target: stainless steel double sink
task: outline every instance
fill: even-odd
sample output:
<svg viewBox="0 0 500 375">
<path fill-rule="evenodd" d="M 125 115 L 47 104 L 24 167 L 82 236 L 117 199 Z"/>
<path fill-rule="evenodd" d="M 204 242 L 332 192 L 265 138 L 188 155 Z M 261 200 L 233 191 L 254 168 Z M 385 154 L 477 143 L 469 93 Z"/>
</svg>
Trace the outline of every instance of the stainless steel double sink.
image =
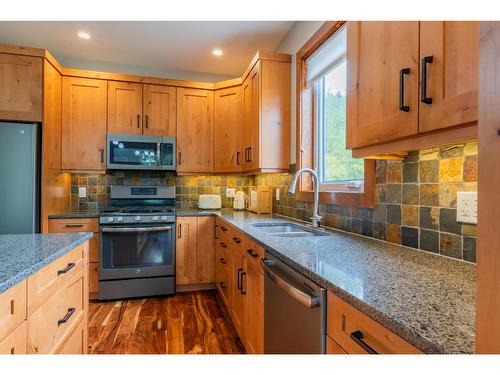
<svg viewBox="0 0 500 375">
<path fill-rule="evenodd" d="M 321 230 L 316 229 L 309 227 L 305 225 L 301 225 L 293 223 L 282 222 L 271 223 L 256 223 L 251 225 L 258 229 L 263 231 L 264 233 L 279 237 L 310 237 L 329 236 L 330 234 Z"/>
</svg>

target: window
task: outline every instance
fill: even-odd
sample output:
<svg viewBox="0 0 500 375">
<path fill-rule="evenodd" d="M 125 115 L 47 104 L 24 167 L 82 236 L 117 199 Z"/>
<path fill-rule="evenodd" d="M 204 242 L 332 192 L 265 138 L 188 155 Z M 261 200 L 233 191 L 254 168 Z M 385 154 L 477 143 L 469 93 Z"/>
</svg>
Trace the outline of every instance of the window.
<svg viewBox="0 0 500 375">
<path fill-rule="evenodd" d="M 345 54 L 345 48 L 346 32 L 344 26 L 327 40 L 318 51 L 308 59 L 308 79 L 314 87 L 314 152 L 314 165 L 324 189 L 339 191 L 358 191 L 362 189 L 364 177 L 364 160 L 352 158 L 352 152 L 346 148 L 346 92 L 347 66 Z M 322 54 L 326 56 L 317 57 Z M 315 74 L 309 72 L 320 72 Z M 326 49 L 329 53 L 325 54 Z"/>
<path fill-rule="evenodd" d="M 297 168 L 309 167 L 317 170 L 320 180 L 320 202 L 361 207 L 373 207 L 375 203 L 375 161 L 352 158 L 352 150 L 347 149 L 347 106 L 349 92 L 347 78 L 349 55 L 347 48 L 347 29 L 345 22 L 339 21 L 328 21 L 311 37 L 297 53 L 297 93 Z M 300 181 L 300 190 L 296 197 L 300 200 L 309 201 L 313 199 L 311 178 L 304 174 Z"/>
</svg>

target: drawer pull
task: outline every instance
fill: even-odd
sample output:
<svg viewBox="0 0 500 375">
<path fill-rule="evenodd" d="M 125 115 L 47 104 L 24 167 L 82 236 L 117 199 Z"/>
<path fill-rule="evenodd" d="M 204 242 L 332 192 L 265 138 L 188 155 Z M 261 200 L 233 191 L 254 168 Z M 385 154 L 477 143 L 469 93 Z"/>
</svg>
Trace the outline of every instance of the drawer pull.
<svg viewBox="0 0 500 375">
<path fill-rule="evenodd" d="M 226 248 L 227 247 L 226 243 L 222 242 L 220 243 L 221 247 Z"/>
<path fill-rule="evenodd" d="M 68 312 L 67 313 L 63 318 L 58 320 L 58 326 L 65 323 L 69 320 L 76 310 L 76 308 L 72 307 L 70 308 L 68 308 Z"/>
<path fill-rule="evenodd" d="M 223 232 L 227 231 L 227 228 L 222 226 L 221 225 L 221 229 Z"/>
<path fill-rule="evenodd" d="M 10 302 L 10 314 L 13 315 L 14 315 L 15 311 L 15 301 L 12 299 Z"/>
<path fill-rule="evenodd" d="M 220 262 L 223 264 L 226 264 L 226 262 L 225 258 L 221 257 L 223 258 L 220 258 Z"/>
<path fill-rule="evenodd" d="M 80 228 L 84 226 L 83 224 L 66 224 L 65 227 L 68 228 Z"/>
<path fill-rule="evenodd" d="M 362 348 L 370 354 L 378 354 L 375 350 L 363 341 L 364 335 L 363 337 L 363 333 L 359 330 L 355 331 L 350 334 L 350 338 L 355 342 Z"/>
<path fill-rule="evenodd" d="M 73 268 L 75 267 L 75 263 L 68 263 L 67 267 L 66 268 L 62 270 L 58 270 L 57 275 L 58 273 L 58 276 L 62 274 L 64 274 L 68 272 Z"/>
<path fill-rule="evenodd" d="M 249 249 L 248 248 L 247 253 L 254 258 L 256 258 L 260 255 L 259 254 L 255 252 L 251 249 Z"/>
<path fill-rule="evenodd" d="M 242 267 L 237 270 L 237 289 L 241 291 L 242 289 L 242 279 L 241 274 L 243 271 Z"/>
<path fill-rule="evenodd" d="M 232 238 L 234 242 L 238 244 L 241 243 L 241 239 L 237 238 L 238 237 L 234 237 Z"/>
</svg>

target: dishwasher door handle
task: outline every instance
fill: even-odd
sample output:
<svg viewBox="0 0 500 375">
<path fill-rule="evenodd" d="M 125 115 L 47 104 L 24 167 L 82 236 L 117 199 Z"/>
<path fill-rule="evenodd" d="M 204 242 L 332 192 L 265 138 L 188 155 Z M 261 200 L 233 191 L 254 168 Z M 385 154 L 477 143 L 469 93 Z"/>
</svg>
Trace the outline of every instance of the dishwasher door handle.
<svg viewBox="0 0 500 375">
<path fill-rule="evenodd" d="M 310 295 L 292 285 L 280 276 L 273 272 L 270 266 L 270 261 L 265 259 L 261 259 L 261 263 L 267 276 L 278 286 L 283 290 L 290 296 L 298 302 L 307 307 L 311 309 L 316 307 L 320 305 L 320 298 Z"/>
</svg>

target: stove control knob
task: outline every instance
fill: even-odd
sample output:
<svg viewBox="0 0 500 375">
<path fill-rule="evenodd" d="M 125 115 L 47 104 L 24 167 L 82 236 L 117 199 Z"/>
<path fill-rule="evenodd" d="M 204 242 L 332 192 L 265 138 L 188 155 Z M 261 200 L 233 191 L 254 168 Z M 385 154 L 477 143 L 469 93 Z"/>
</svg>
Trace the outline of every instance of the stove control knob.
<svg viewBox="0 0 500 375">
<path fill-rule="evenodd" d="M 111 223 L 114 221 L 114 218 L 112 217 L 108 217 L 107 220 L 110 224 Z"/>
<path fill-rule="evenodd" d="M 139 216 L 135 216 L 135 221 L 141 221 L 142 218 Z"/>
<path fill-rule="evenodd" d="M 161 216 L 161 220 L 163 221 L 167 220 L 167 216 Z"/>
<path fill-rule="evenodd" d="M 152 219 L 154 221 L 158 221 L 159 219 L 159 217 L 157 216 L 153 216 Z"/>
<path fill-rule="evenodd" d="M 117 220 L 119 222 L 123 222 L 124 218 L 123 220 L 123 217 L 117 217 L 116 221 Z"/>
</svg>

